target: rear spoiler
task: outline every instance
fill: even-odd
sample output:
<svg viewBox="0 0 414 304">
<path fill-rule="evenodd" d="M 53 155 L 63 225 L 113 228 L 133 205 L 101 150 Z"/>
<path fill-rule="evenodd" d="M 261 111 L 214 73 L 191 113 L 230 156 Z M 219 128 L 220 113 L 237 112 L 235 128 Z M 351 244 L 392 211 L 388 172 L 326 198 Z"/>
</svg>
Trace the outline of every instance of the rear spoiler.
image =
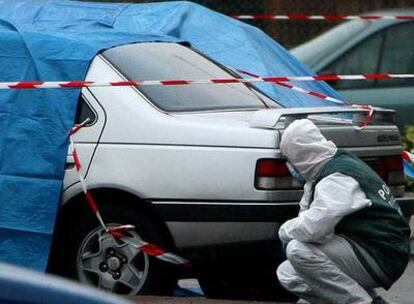
<svg viewBox="0 0 414 304">
<path fill-rule="evenodd" d="M 353 106 L 339 107 L 325 107 L 293 108 L 271 109 L 255 111 L 249 122 L 250 127 L 257 128 L 276 129 L 283 128 L 290 124 L 293 121 L 299 119 L 308 118 L 312 120 L 323 121 L 329 123 L 354 125 L 358 126 L 370 112 L 370 109 L 363 108 Z M 395 111 L 393 110 L 381 108 L 374 108 L 374 115 L 372 123 L 384 125 L 394 124 L 394 119 Z M 345 114 L 341 117 L 327 117 L 326 114 Z M 283 122 L 283 125 L 277 125 Z"/>
</svg>

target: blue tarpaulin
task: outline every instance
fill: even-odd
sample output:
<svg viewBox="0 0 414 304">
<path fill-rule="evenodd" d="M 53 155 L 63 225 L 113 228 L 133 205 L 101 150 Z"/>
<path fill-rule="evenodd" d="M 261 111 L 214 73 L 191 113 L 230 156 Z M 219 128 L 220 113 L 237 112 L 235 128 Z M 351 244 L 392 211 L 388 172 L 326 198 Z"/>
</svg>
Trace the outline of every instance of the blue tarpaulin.
<svg viewBox="0 0 414 304">
<path fill-rule="evenodd" d="M 413 179 L 414 179 L 414 169 L 413 165 L 406 160 L 403 161 L 404 170 L 404 174 L 409 177 Z"/>
<path fill-rule="evenodd" d="M 68 1 L 0 0 L 0 81 L 64 81 L 84 79 L 91 61 L 98 52 L 118 45 L 147 41 L 188 41 L 193 46 L 225 65 L 263 75 L 312 75 L 310 71 L 289 54 L 286 50 L 258 29 L 189 2 L 168 2 L 153 4 L 108 4 Z M 46 90 L 0 91 L 0 260 L 40 270 L 45 270 L 61 191 L 68 143 L 67 135 L 73 124 L 79 89 L 67 90 L 50 89 Z M 326 105 L 323 101 L 295 92 L 265 84 L 264 89 L 286 107 L 297 106 Z M 302 87 L 340 98 L 337 93 L 323 82 L 301 83 Z"/>
</svg>

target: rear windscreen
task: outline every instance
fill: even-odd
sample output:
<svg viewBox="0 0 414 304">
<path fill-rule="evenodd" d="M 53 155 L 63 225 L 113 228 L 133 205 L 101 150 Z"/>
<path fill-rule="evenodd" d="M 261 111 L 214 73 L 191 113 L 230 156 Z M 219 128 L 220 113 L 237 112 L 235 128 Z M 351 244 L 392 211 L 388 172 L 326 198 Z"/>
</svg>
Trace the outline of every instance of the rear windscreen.
<svg viewBox="0 0 414 304">
<path fill-rule="evenodd" d="M 158 80 L 191 79 L 234 78 L 229 72 L 192 49 L 179 44 L 171 43 L 139 43 L 114 48 L 104 52 L 103 56 L 129 80 Z M 179 112 L 188 111 L 223 110 L 250 109 L 260 109 L 266 107 L 265 101 L 278 106 L 274 101 L 251 87 L 244 84 L 227 84 L 223 85 L 199 84 L 187 86 L 140 86 L 139 90 L 152 102 L 158 107 L 166 111 Z"/>
</svg>

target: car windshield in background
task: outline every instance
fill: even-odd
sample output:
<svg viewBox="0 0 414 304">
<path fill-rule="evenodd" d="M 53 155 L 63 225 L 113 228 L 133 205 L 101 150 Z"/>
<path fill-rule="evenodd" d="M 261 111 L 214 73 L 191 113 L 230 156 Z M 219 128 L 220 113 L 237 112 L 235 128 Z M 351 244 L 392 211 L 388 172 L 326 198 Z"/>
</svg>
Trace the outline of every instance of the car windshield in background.
<svg viewBox="0 0 414 304">
<path fill-rule="evenodd" d="M 226 70 L 189 48 L 175 43 L 139 43 L 117 47 L 106 51 L 102 54 L 112 64 L 129 80 L 157 80 L 190 79 L 233 78 Z M 143 86 L 139 88 L 156 106 L 164 110 L 173 112 L 192 111 L 250 109 L 266 108 L 264 101 L 273 103 L 277 106 L 275 102 L 244 84 L 237 84 L 217 85 L 201 84 L 188 86 Z"/>
</svg>

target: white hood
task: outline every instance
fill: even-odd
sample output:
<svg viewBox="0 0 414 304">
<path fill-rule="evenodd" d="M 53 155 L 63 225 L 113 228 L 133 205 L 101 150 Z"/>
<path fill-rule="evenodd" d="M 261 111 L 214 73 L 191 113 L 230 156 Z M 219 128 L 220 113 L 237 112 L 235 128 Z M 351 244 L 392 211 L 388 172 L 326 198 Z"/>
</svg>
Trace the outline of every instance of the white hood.
<svg viewBox="0 0 414 304">
<path fill-rule="evenodd" d="M 287 127 L 282 136 L 280 147 L 282 155 L 286 157 L 290 163 L 294 165 L 298 171 L 302 174 L 307 181 L 313 180 L 326 163 L 334 156 L 337 150 L 336 146 L 332 141 L 328 141 L 321 133 L 317 127 L 308 119 L 302 119 L 300 120 L 296 120 Z"/>
</svg>

